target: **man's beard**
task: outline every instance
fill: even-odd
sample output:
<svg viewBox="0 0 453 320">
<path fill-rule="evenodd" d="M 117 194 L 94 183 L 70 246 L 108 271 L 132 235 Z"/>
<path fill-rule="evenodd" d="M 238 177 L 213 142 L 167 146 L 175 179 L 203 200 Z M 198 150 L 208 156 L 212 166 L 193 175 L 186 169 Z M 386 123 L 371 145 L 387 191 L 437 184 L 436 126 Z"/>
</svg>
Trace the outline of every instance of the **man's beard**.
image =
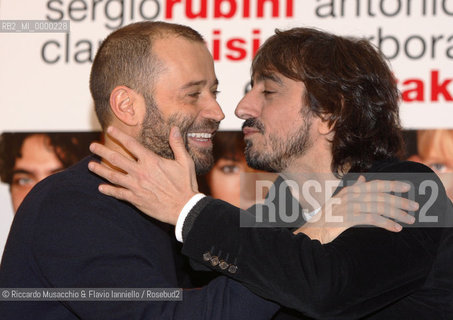
<svg viewBox="0 0 453 320">
<path fill-rule="evenodd" d="M 303 118 L 303 123 L 291 136 L 281 138 L 269 134 L 269 139 L 261 148 L 258 146 L 254 146 L 252 140 L 246 140 L 246 144 L 245 153 L 247 164 L 252 168 L 269 172 L 281 172 L 288 168 L 292 160 L 302 155 L 313 145 L 310 136 L 310 131 L 311 123 L 310 116 L 305 115 Z M 249 127 L 258 129 L 260 134 L 265 138 L 265 126 L 256 118 L 246 119 L 242 127 Z"/>
<path fill-rule="evenodd" d="M 210 132 L 218 130 L 219 122 L 212 120 L 206 120 L 200 123 L 194 124 L 195 119 L 179 114 L 174 114 L 169 117 L 167 121 L 164 120 L 159 110 L 157 105 L 150 95 L 145 94 L 146 112 L 139 139 L 143 145 L 158 155 L 167 159 L 174 159 L 174 155 L 169 143 L 169 138 L 171 127 L 175 126 L 179 128 L 184 142 L 185 147 L 194 161 L 196 174 L 198 175 L 207 173 L 213 165 L 214 161 L 212 153 L 212 146 L 209 148 L 191 148 L 188 142 L 187 132 Z"/>
</svg>

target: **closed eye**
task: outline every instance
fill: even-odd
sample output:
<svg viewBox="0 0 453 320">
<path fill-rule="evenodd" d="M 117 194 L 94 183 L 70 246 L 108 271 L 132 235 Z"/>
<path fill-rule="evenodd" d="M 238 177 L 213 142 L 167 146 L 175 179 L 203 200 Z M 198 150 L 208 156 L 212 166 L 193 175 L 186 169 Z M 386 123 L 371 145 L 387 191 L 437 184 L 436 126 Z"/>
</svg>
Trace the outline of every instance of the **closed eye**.
<svg viewBox="0 0 453 320">
<path fill-rule="evenodd" d="M 198 91 L 196 92 L 195 92 L 188 94 L 189 96 L 194 98 L 198 98 L 198 97 L 201 93 L 202 92 Z"/>
</svg>

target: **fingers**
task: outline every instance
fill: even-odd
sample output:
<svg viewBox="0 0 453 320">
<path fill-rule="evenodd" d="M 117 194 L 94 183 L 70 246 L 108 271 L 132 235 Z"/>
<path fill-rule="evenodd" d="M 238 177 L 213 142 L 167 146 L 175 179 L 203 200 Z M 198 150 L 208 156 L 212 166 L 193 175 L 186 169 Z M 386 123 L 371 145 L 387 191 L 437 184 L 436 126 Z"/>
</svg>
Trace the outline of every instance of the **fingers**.
<svg viewBox="0 0 453 320">
<path fill-rule="evenodd" d="M 365 214 L 365 218 L 366 222 L 364 224 L 370 225 L 378 227 L 394 232 L 398 232 L 402 230 L 402 226 L 396 222 L 382 216 L 374 214 Z"/>
<path fill-rule="evenodd" d="M 405 193 L 409 191 L 411 186 L 410 184 L 401 181 L 379 180 L 375 180 L 368 182 L 364 182 L 363 176 L 360 176 L 356 183 L 353 185 L 344 189 L 350 192 L 356 192 L 354 193 L 363 192 L 384 192 Z"/>
<path fill-rule="evenodd" d="M 345 200 L 348 204 L 347 215 L 356 214 L 352 221 L 357 225 L 359 218 L 357 215 L 365 214 L 364 219 L 370 219 L 374 217 L 382 217 L 376 220 L 381 224 L 380 227 L 384 224 L 386 229 L 396 227 L 397 223 L 387 218 L 393 218 L 402 223 L 411 224 L 415 223 L 415 218 L 406 212 L 415 211 L 420 207 L 417 202 L 389 193 L 405 193 L 409 191 L 411 186 L 407 183 L 399 181 L 375 180 L 365 183 L 361 176 L 353 186 L 345 188 Z"/>
<path fill-rule="evenodd" d="M 349 210 L 339 215 L 335 214 L 332 215 L 328 214 L 323 217 L 322 222 L 323 226 L 328 230 L 343 229 L 345 230 L 351 227 L 361 225 L 367 225 L 379 227 L 392 231 L 401 231 L 402 227 L 398 222 L 409 224 L 411 224 L 415 221 L 413 217 L 406 213 L 405 211 L 390 207 L 385 209 L 381 208 L 380 210 L 365 208 L 359 211 L 356 207 L 354 210 Z M 319 222 L 314 222 L 315 225 L 319 225 Z M 310 219 L 307 225 L 310 225 L 311 221 Z M 394 222 L 392 219 L 398 220 Z M 387 214 L 383 214 L 384 211 Z"/>
<path fill-rule="evenodd" d="M 121 172 L 113 169 L 103 164 L 95 162 L 96 161 L 91 161 L 88 165 L 89 170 L 110 182 L 115 185 L 121 186 L 126 188 L 130 188 L 129 177 L 128 175 Z"/>
<path fill-rule="evenodd" d="M 117 199 L 122 200 L 129 202 L 133 202 L 134 200 L 134 195 L 131 191 L 124 188 L 106 184 L 103 184 L 99 185 L 98 190 L 102 193 L 108 196 L 111 196 Z"/>
<path fill-rule="evenodd" d="M 178 127 L 172 127 L 170 132 L 169 141 L 170 146 L 174 154 L 175 158 L 175 160 L 179 162 L 183 160 L 184 161 L 191 157 L 190 156 L 187 151 L 179 129 Z"/>
<path fill-rule="evenodd" d="M 394 208 L 391 209 L 384 212 L 386 213 L 380 215 L 387 217 L 392 218 L 400 222 L 407 224 L 414 224 L 415 222 L 415 217 L 407 213 L 406 211 Z"/>
<path fill-rule="evenodd" d="M 122 170 L 125 172 L 130 172 L 134 169 L 135 161 L 129 159 L 120 153 L 109 148 L 101 144 L 97 143 L 92 143 L 90 146 L 90 151 L 95 154 L 99 156 L 112 165 L 117 168 Z M 107 179 L 109 178 L 103 177 Z"/>
<path fill-rule="evenodd" d="M 175 160 L 179 163 L 184 164 L 184 168 L 188 169 L 190 175 L 191 187 L 193 191 L 198 192 L 198 187 L 194 163 L 192 158 L 186 149 L 184 142 L 181 135 L 179 127 L 172 127 L 170 132 L 169 143 L 175 157 Z"/>
<path fill-rule="evenodd" d="M 149 150 L 140 144 L 136 139 L 131 136 L 112 126 L 107 128 L 107 132 L 110 136 L 116 140 L 129 152 L 136 158 L 141 158 L 145 153 L 149 157 L 154 155 L 157 159 L 157 156 Z"/>
<path fill-rule="evenodd" d="M 403 223 L 412 224 L 415 222 L 415 218 L 407 212 L 416 210 L 419 206 L 416 202 L 403 198 L 389 194 L 384 193 L 367 194 L 359 198 L 353 199 L 345 199 L 346 203 L 345 211 L 346 220 L 350 221 L 359 222 L 358 219 L 357 214 L 374 214 L 395 219 Z"/>
<path fill-rule="evenodd" d="M 379 204 L 380 203 L 387 204 L 396 208 L 402 209 L 408 211 L 414 211 L 418 209 L 419 205 L 417 202 L 401 197 L 387 193 L 373 193 L 369 193 L 359 194 L 348 194 L 344 197 L 352 204 L 357 203 L 375 203 Z"/>
<path fill-rule="evenodd" d="M 355 184 L 359 184 L 367 182 L 366 181 L 365 177 L 362 175 L 360 175 Z"/>
<path fill-rule="evenodd" d="M 407 212 L 389 204 L 383 203 L 371 203 L 366 210 L 360 211 L 359 216 L 362 215 L 366 216 L 365 221 L 371 216 L 372 217 L 377 216 L 381 216 L 386 218 L 391 218 L 403 223 L 407 224 L 411 224 L 415 223 L 415 218 L 411 215 L 407 213 Z M 353 218 L 355 222 L 360 222 L 357 216 Z"/>
</svg>

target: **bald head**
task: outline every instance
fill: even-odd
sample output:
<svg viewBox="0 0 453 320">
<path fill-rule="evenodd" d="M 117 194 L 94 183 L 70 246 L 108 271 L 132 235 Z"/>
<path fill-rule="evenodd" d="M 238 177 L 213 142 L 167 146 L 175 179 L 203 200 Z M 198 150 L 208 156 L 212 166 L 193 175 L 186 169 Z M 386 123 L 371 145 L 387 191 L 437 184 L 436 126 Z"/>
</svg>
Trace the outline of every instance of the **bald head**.
<svg viewBox="0 0 453 320">
<path fill-rule="evenodd" d="M 90 90 L 94 101 L 96 113 L 101 126 L 105 128 L 111 120 L 111 113 L 109 105 L 111 92 L 116 87 L 122 85 L 134 90 L 138 93 L 144 95 L 151 91 L 153 82 L 163 68 L 160 61 L 152 52 L 154 40 L 173 36 L 180 37 L 196 42 L 203 42 L 202 36 L 196 31 L 186 26 L 161 22 L 146 21 L 128 25 L 113 32 L 104 40 L 97 53 L 91 69 L 90 80 Z"/>
</svg>

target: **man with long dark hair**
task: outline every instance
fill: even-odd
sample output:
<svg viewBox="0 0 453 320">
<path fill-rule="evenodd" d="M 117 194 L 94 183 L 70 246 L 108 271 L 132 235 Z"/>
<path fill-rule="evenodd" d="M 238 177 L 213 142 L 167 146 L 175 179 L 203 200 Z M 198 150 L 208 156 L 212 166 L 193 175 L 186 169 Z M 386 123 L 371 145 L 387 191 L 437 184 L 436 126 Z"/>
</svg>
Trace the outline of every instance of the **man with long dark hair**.
<svg viewBox="0 0 453 320">
<path fill-rule="evenodd" d="M 286 31 L 277 31 L 259 50 L 252 63 L 252 88 L 237 106 L 236 115 L 244 120 L 243 131 L 245 136 L 247 161 L 252 167 L 281 173 L 284 178 L 303 184 L 309 180 L 332 188 L 322 188 L 309 198 L 304 192 L 293 193 L 307 213 L 318 221 L 304 225 L 300 229 L 315 227 L 321 234 L 320 241 L 311 240 L 308 235 L 284 228 L 241 228 L 241 221 L 252 222 L 255 217 L 224 202 L 198 194 L 191 162 L 186 153 L 178 130 L 174 129 L 170 141 L 176 161 L 160 159 L 117 130 L 111 129 L 113 135 L 128 146 L 138 160 L 130 161 L 113 156 L 112 152 L 98 145 L 93 146 L 94 151 L 112 159 L 127 175 L 92 163 L 91 169 L 117 185 L 103 185 L 99 188 L 103 193 L 129 201 L 151 216 L 176 225 L 177 238 L 184 241 L 183 253 L 214 270 L 238 280 L 255 293 L 315 318 L 334 319 L 448 319 L 453 313 L 453 277 L 451 269 L 453 258 L 452 208 L 441 182 L 431 170 L 423 165 L 396 160 L 402 146 L 398 110 L 398 93 L 394 77 L 384 58 L 368 41 L 342 37 L 309 28 L 296 28 Z M 347 208 L 344 204 L 353 197 L 377 197 L 375 205 L 384 207 L 395 199 L 390 195 L 383 197 L 372 191 L 382 191 L 377 183 L 394 179 L 406 180 L 412 188 L 401 193 L 408 199 L 416 200 L 420 206 L 413 206 L 413 218 L 403 219 L 403 231 L 396 232 L 375 228 L 329 226 L 329 216 Z M 361 188 L 351 189 L 343 188 L 350 180 L 361 186 L 365 180 L 376 183 L 362 195 Z M 275 195 L 267 205 L 273 204 L 278 214 L 282 204 Z M 169 177 L 165 184 L 158 178 Z M 139 174 L 153 170 L 153 174 Z"/>
<path fill-rule="evenodd" d="M 88 146 L 92 142 L 99 139 L 99 133 L 93 132 L 80 133 L 48 132 L 19 132 L 13 133 L 7 132 L 0 135 L 0 179 L 9 185 L 14 213 L 15 213 L 25 197 L 32 188 L 40 181 L 52 174 L 63 170 L 76 163 L 89 154 Z"/>
</svg>

